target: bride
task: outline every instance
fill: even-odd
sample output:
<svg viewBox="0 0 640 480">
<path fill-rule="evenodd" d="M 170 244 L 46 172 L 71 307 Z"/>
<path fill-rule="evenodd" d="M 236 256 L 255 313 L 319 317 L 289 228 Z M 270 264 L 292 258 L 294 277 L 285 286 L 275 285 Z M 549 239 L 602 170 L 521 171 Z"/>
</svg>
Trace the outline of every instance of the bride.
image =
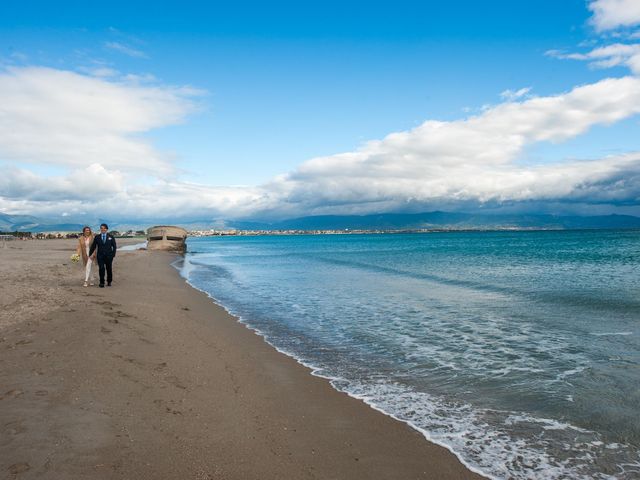
<svg viewBox="0 0 640 480">
<path fill-rule="evenodd" d="M 89 285 L 93 286 L 92 265 L 95 261 L 96 257 L 96 252 L 89 258 L 89 253 L 94 237 L 91 228 L 87 226 L 82 229 L 82 234 L 79 238 L 77 250 L 77 254 L 81 255 L 83 263 L 85 266 L 85 275 L 84 288 Z"/>
</svg>

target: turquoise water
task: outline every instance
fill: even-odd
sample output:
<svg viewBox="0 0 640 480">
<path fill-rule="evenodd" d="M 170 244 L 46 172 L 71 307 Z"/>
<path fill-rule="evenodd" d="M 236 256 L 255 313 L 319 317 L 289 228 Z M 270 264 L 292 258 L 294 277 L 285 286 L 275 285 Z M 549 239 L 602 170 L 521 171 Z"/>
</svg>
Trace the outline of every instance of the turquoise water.
<svg viewBox="0 0 640 480">
<path fill-rule="evenodd" d="M 470 467 L 496 478 L 640 478 L 640 231 L 574 231 L 570 232 L 466 232 L 407 235 L 354 235 L 192 238 L 181 270 L 190 283 L 205 292 L 267 338 L 272 345 L 316 369 L 318 374 L 330 378 L 334 386 L 414 426 L 433 441 L 449 447 Z"/>
</svg>

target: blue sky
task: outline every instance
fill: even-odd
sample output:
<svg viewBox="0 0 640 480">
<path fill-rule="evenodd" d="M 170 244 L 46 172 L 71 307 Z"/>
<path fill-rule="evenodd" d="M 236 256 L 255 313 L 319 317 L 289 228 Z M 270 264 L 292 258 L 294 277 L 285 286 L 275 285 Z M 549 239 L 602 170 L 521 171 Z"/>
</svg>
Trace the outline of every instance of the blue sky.
<svg viewBox="0 0 640 480">
<path fill-rule="evenodd" d="M 52 160 L 10 139 L 4 149 L 0 134 L 0 165 L 16 175 L 13 189 L 0 190 L 0 212 L 88 213 L 94 210 L 88 199 L 74 194 L 65 199 L 62 186 L 46 199 L 21 198 L 29 181 L 40 186 L 48 179 L 68 186 L 82 178 L 80 171 L 98 163 L 120 188 L 100 187 L 120 198 L 132 212 L 154 202 L 139 202 L 144 189 L 169 185 L 176 196 L 195 196 L 189 186 L 195 184 L 202 195 L 200 203 L 188 200 L 185 211 L 227 216 L 243 216 L 278 211 L 281 215 L 335 212 L 353 213 L 405 208 L 429 209 L 472 198 L 483 206 L 533 200 L 522 192 L 468 192 L 464 185 L 444 189 L 448 194 L 434 195 L 443 185 L 429 184 L 401 198 L 400 178 L 393 188 L 370 181 L 380 198 L 368 198 L 363 185 L 339 184 L 339 191 L 352 190 L 355 202 L 341 197 L 298 203 L 299 189 L 324 192 L 337 183 L 326 176 L 309 186 L 300 185 L 301 169 L 311 159 L 367 150 L 367 142 L 381 140 L 391 133 L 411 131 L 427 121 L 458 122 L 482 114 L 505 103 L 503 92 L 529 89 L 511 102 L 566 94 L 577 87 L 630 76 L 628 65 L 622 63 L 611 68 L 594 68 L 585 61 L 564 57 L 610 44 L 636 45 L 634 12 L 629 10 L 629 22 L 600 29 L 608 17 L 594 17 L 594 3 L 619 13 L 630 0 L 578 0 L 544 1 L 370 2 L 155 2 L 152 9 L 147 2 L 65 2 L 62 6 L 47 2 L 3 3 L 0 7 L 0 68 L 7 70 L 7 81 L 72 72 L 74 76 L 58 84 L 61 91 L 84 79 L 95 80 L 97 89 L 113 86 L 138 94 L 140 89 L 159 89 L 174 97 L 160 109 L 184 109 L 174 118 L 115 134 L 150 146 L 158 156 L 170 165 L 171 173 L 156 173 L 165 167 L 136 168 L 134 156 L 117 164 L 91 159 L 94 149 L 87 150 L 86 166 L 61 151 L 59 160 Z M 574 160 L 592 160 L 639 151 L 638 118 L 634 109 L 615 118 L 591 120 L 579 134 L 561 134 L 552 142 L 535 137 L 509 159 L 515 165 L 561 165 Z M 585 204 L 584 193 L 568 192 L 542 195 L 555 203 L 563 195 L 571 196 L 569 203 Z M 634 214 L 633 198 L 615 198 L 609 211 L 620 210 L 619 204 Z M 51 116 L 93 114 L 59 107 Z M 30 91 L 24 98 L 61 95 L 60 91 Z M 390 166 L 407 158 L 385 150 Z M 435 172 L 412 163 L 429 181 Z M 443 163 L 427 151 L 422 157 L 437 166 Z M 147 102 L 133 115 L 158 106 Z M 595 195 L 600 210 L 607 210 L 600 195 Z M 223 190 L 237 186 L 247 186 L 246 191 Z M 127 118 L 126 107 L 113 118 Z M 45 131 L 54 140 L 62 133 Z M 635 89 L 627 99 L 635 103 Z"/>
</svg>

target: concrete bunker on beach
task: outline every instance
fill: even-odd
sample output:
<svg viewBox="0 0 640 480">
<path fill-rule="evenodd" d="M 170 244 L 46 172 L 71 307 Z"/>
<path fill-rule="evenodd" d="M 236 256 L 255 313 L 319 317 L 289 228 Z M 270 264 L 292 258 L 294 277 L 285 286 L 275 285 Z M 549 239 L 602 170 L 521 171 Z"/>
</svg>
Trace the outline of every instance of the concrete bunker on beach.
<svg viewBox="0 0 640 480">
<path fill-rule="evenodd" d="M 148 228 L 147 232 L 147 250 L 160 250 L 182 252 L 186 252 L 186 245 L 187 231 L 181 227 L 173 226 L 156 226 Z"/>
</svg>

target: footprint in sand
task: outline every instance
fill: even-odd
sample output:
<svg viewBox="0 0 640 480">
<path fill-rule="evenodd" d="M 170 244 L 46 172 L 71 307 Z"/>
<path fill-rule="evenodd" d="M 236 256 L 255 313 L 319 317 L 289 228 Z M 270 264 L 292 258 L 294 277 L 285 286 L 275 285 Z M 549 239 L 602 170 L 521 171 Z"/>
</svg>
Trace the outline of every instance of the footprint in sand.
<svg viewBox="0 0 640 480">
<path fill-rule="evenodd" d="M 129 357 L 127 357 L 117 354 L 112 354 L 112 357 L 115 358 L 119 359 L 123 361 L 136 366 L 139 368 L 146 369 L 150 369 L 152 368 L 152 364 L 133 358 Z"/>
<path fill-rule="evenodd" d="M 47 354 L 43 352 L 33 352 L 29 353 L 29 356 L 34 357 L 49 357 L 49 354 Z"/>
<path fill-rule="evenodd" d="M 128 363 L 135 365 L 141 368 L 147 367 L 145 366 L 147 365 L 143 362 L 133 358 L 122 357 L 122 359 Z"/>
<path fill-rule="evenodd" d="M 167 367 L 167 363 L 165 362 L 161 362 L 155 366 L 155 370 L 157 371 L 161 371 L 165 369 Z"/>
<path fill-rule="evenodd" d="M 103 301 L 93 301 L 93 303 L 111 309 L 114 307 L 120 306 L 120 304 L 118 304 L 105 300 Z"/>
<path fill-rule="evenodd" d="M 178 388 L 187 390 L 187 387 L 183 385 L 179 379 L 175 376 L 169 376 L 165 378 L 166 381 L 171 384 Z"/>
<path fill-rule="evenodd" d="M 11 397 L 15 398 L 24 394 L 24 391 L 23 391 L 19 389 L 13 389 L 7 392 L 1 397 L 0 398 Z"/>
<path fill-rule="evenodd" d="M 22 462 L 20 463 L 16 463 L 8 467 L 9 472 L 14 475 L 15 475 L 26 472 L 27 471 L 31 469 L 30 465 L 26 462 Z"/>
<path fill-rule="evenodd" d="M 183 415 L 183 412 L 182 412 L 171 407 L 166 405 L 166 401 L 159 399 L 157 399 L 152 402 L 161 409 L 164 405 L 164 409 L 166 413 L 169 413 L 175 415 Z M 174 403 L 173 401 L 169 401 L 169 403 Z"/>
<path fill-rule="evenodd" d="M 135 318 L 134 316 L 124 312 L 118 310 L 114 312 L 105 312 L 105 315 L 111 317 L 115 319 L 124 318 Z"/>
<path fill-rule="evenodd" d="M 4 425 L 2 430 L 4 434 L 12 436 L 18 435 L 23 433 L 28 430 L 22 424 L 25 420 L 18 420 L 16 421 L 9 422 Z"/>
</svg>

